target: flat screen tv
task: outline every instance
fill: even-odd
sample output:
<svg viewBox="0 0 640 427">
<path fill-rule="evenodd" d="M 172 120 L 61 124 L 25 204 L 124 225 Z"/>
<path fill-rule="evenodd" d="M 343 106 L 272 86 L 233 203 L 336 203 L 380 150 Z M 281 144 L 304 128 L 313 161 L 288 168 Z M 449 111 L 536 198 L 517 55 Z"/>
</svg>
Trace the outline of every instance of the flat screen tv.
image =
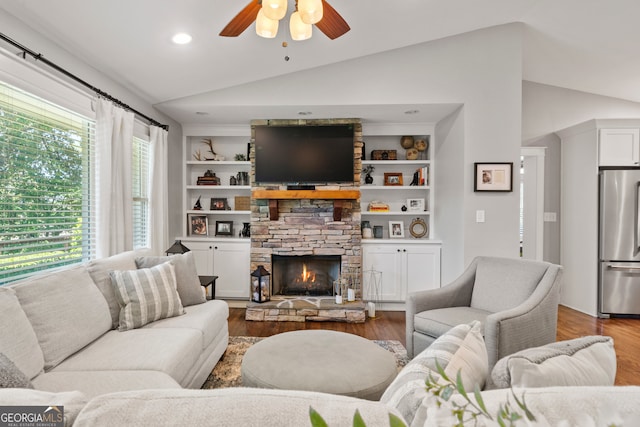
<svg viewBox="0 0 640 427">
<path fill-rule="evenodd" d="M 289 184 L 309 184 L 354 182 L 354 149 L 353 140 L 354 134 L 353 125 L 332 125 L 318 126 L 256 126 L 255 131 L 255 181 L 260 184 L 276 183 Z"/>
</svg>

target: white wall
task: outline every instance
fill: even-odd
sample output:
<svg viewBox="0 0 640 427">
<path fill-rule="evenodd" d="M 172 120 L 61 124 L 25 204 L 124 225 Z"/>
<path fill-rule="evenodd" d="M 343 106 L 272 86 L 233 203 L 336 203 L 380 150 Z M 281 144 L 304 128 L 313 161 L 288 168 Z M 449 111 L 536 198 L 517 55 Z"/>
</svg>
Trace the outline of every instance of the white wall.
<svg viewBox="0 0 640 427">
<path fill-rule="evenodd" d="M 511 193 L 473 193 L 473 162 L 519 162 L 521 128 L 522 24 L 509 24 L 351 60 L 314 69 L 196 96 L 190 100 L 195 105 L 228 106 L 263 106 L 267 112 L 270 105 L 368 105 L 418 103 L 449 103 L 464 104 L 464 145 L 461 156 L 450 160 L 458 164 L 446 164 L 460 173 L 463 185 L 447 197 L 460 198 L 459 211 L 452 215 L 449 227 L 461 230 L 465 238 L 454 237 L 451 241 L 444 241 L 445 250 L 452 259 L 443 265 L 456 271 L 443 270 L 443 278 L 460 273 L 459 266 L 468 264 L 474 256 L 482 254 L 515 257 L 518 253 L 518 189 Z M 478 208 L 486 211 L 486 223 L 475 223 L 475 212 Z M 319 85 L 308 85 L 317 81 Z"/>
<path fill-rule="evenodd" d="M 154 108 L 148 101 L 138 96 L 131 91 L 101 72 L 85 64 L 82 60 L 63 48 L 37 33 L 37 29 L 31 28 L 4 11 L 0 9 L 0 31 L 17 42 L 36 52 L 41 54 L 47 59 L 114 97 L 120 100 L 146 115 L 162 123 L 170 125 L 168 140 L 170 158 L 181 158 L 181 152 L 182 130 L 181 125 Z M 182 189 L 181 176 L 182 166 L 170 161 L 168 174 L 169 182 L 169 206 L 181 206 L 181 193 Z M 175 209 L 170 209 L 169 236 L 177 235 L 181 227 L 181 221 L 182 213 Z M 55 75 L 50 68 L 36 61 L 35 65 L 43 67 L 42 69 Z M 0 43 L 1 47 L 11 50 L 16 50 L 5 43 Z M 143 66 L 143 64 L 132 64 L 131 66 Z"/>
<path fill-rule="evenodd" d="M 462 107 L 455 112 L 438 122 L 435 129 L 434 165 L 435 199 L 436 208 L 434 219 L 437 238 L 444 242 L 441 253 L 441 283 L 445 284 L 451 282 L 465 266 L 463 258 L 456 255 L 455 249 L 464 247 L 464 228 L 459 225 L 464 223 L 464 198 L 457 196 L 464 192 L 464 183 L 465 179 L 464 162 L 459 161 L 464 157 L 464 108 Z"/>
</svg>

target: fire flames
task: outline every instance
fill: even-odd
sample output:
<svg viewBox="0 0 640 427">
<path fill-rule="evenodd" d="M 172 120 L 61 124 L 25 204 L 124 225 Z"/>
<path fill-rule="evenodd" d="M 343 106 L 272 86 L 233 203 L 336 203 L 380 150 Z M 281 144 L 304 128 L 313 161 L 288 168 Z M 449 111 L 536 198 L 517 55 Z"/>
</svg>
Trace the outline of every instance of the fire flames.
<svg viewBox="0 0 640 427">
<path fill-rule="evenodd" d="M 308 271 L 306 263 L 303 263 L 303 270 L 301 276 L 301 282 L 306 283 L 310 283 L 308 282 L 314 283 L 315 281 L 315 273 L 312 271 Z"/>
</svg>

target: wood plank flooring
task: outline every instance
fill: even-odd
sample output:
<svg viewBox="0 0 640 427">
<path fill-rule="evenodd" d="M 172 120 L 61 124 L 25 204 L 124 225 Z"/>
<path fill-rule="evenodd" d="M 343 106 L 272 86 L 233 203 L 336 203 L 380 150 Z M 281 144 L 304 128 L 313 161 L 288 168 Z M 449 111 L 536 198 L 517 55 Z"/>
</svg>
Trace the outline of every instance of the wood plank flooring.
<svg viewBox="0 0 640 427">
<path fill-rule="evenodd" d="M 598 319 L 560 305 L 558 317 L 558 327 L 557 340 L 564 340 L 589 335 L 607 335 L 613 338 L 617 356 L 617 368 L 616 385 L 640 385 L 640 319 L 619 318 L 611 319 Z M 233 336 L 250 336 L 265 337 L 288 331 L 307 329 L 324 329 L 333 330 L 355 334 L 370 339 L 378 339 L 397 340 L 405 345 L 405 317 L 404 312 L 396 312 L 384 311 L 374 319 L 369 319 L 363 324 L 351 324 L 336 322 L 256 322 L 244 320 L 245 310 L 240 308 L 230 308 L 229 333 Z"/>
</svg>

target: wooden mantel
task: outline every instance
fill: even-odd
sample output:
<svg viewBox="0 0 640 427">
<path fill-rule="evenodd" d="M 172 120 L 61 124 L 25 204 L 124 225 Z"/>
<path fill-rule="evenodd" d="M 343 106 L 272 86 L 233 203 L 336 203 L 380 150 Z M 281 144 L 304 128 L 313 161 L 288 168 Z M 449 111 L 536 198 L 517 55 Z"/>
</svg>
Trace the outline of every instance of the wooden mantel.
<svg viewBox="0 0 640 427">
<path fill-rule="evenodd" d="M 255 199 L 264 199 L 269 200 L 269 212 L 271 220 L 278 220 L 278 201 L 290 199 L 310 199 L 333 200 L 334 208 L 333 213 L 334 221 L 340 221 L 342 217 L 343 200 L 356 200 L 360 198 L 360 191 L 356 190 L 257 190 L 252 190 L 252 197 Z"/>
</svg>

